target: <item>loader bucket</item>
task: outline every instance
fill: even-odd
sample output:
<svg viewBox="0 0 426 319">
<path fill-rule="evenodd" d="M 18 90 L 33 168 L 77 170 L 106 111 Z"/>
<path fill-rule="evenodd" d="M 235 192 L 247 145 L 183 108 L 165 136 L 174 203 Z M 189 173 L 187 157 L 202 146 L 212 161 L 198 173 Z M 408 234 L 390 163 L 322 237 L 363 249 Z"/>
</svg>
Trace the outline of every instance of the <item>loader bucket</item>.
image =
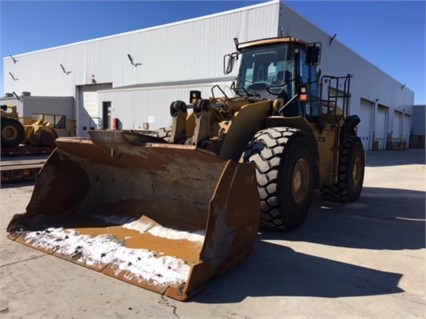
<svg viewBox="0 0 426 319">
<path fill-rule="evenodd" d="M 55 146 L 55 139 L 59 137 L 56 131 L 49 123 L 42 120 L 38 120 L 33 123 L 24 125 L 25 131 L 25 143 L 34 146 Z"/>
<path fill-rule="evenodd" d="M 259 224 L 260 202 L 255 180 L 255 174 L 253 165 L 224 160 L 190 145 L 178 145 L 152 142 L 150 137 L 118 131 L 92 131 L 91 139 L 61 138 L 56 140 L 57 148 L 51 155 L 37 177 L 32 197 L 24 214 L 15 215 L 8 226 L 9 238 L 18 242 L 178 300 L 184 300 L 193 295 L 212 277 L 223 273 L 245 259 L 253 250 Z"/>
</svg>

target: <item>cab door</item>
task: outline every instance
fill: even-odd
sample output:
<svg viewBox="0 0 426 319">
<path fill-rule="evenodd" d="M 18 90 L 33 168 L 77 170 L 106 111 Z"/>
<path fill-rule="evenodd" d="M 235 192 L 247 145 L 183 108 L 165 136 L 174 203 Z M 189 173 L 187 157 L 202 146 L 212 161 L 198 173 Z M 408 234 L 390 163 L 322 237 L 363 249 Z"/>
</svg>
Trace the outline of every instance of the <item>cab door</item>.
<svg viewBox="0 0 426 319">
<path fill-rule="evenodd" d="M 305 48 L 301 48 L 299 56 L 299 76 L 300 84 L 304 84 L 308 86 L 308 101 L 305 105 L 303 110 L 305 116 L 309 119 L 314 119 L 320 115 L 320 110 L 319 87 L 319 82 L 316 65 L 309 64 L 307 60 L 307 54 Z"/>
</svg>

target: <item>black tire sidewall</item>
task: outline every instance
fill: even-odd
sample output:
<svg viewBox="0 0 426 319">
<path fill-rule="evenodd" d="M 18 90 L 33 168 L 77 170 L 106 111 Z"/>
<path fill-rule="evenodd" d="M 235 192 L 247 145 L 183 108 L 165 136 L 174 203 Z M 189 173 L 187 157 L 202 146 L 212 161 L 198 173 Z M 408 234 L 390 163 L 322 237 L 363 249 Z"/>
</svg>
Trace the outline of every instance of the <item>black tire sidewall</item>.
<svg viewBox="0 0 426 319">
<path fill-rule="evenodd" d="M 250 143 L 243 157 L 245 162 L 254 162 L 256 165 L 256 176 L 261 202 L 261 226 L 268 229 L 279 230 L 289 230 L 297 228 L 304 220 L 308 213 L 312 202 L 314 185 L 314 166 L 313 154 L 309 146 L 309 141 L 306 133 L 298 129 L 285 127 L 272 127 L 258 132 Z M 307 193 L 303 201 L 298 204 L 294 203 L 291 191 L 291 185 L 294 165 L 301 156 L 305 157 L 309 168 L 309 184 Z M 289 167 L 292 168 L 290 172 Z"/>
<path fill-rule="evenodd" d="M 365 155 L 361 140 L 356 136 L 348 135 L 341 148 L 340 154 L 338 172 L 338 179 L 336 184 L 328 185 L 322 185 L 321 190 L 323 198 L 327 201 L 345 203 L 350 203 L 358 200 L 362 191 L 363 185 L 365 162 Z M 361 166 L 360 171 L 359 183 L 354 184 L 353 173 L 356 157 L 359 157 Z"/>
<path fill-rule="evenodd" d="M 1 121 L 1 140 L 2 146 L 7 147 L 15 147 L 22 143 L 24 139 L 25 135 L 25 131 L 23 126 L 22 125 L 18 120 L 11 118 L 2 118 Z M 9 139 L 5 138 L 3 134 L 3 130 L 9 129 L 11 128 L 16 131 L 16 135 L 14 139 Z"/>
<path fill-rule="evenodd" d="M 355 184 L 353 177 L 353 171 L 355 163 L 357 157 L 359 157 L 362 162 L 362 168 L 364 168 L 365 164 L 365 157 L 361 141 L 357 138 L 351 138 L 350 147 L 350 151 L 348 157 L 348 168 L 346 171 L 346 186 L 348 199 L 346 200 L 349 202 L 353 202 L 357 200 L 360 196 L 362 190 L 364 175 L 364 169 L 362 169 L 360 178 L 358 184 Z"/>
<path fill-rule="evenodd" d="M 304 135 L 298 134 L 287 143 L 283 152 L 279 168 L 277 188 L 279 209 L 282 217 L 283 223 L 287 229 L 292 229 L 298 227 L 305 219 L 311 206 L 314 192 L 314 173 L 313 166 L 314 164 L 313 157 L 308 140 Z M 294 201 L 291 192 L 293 171 L 297 160 L 302 157 L 307 161 L 309 168 L 308 176 L 309 180 L 306 195 L 302 202 L 298 204 Z"/>
</svg>

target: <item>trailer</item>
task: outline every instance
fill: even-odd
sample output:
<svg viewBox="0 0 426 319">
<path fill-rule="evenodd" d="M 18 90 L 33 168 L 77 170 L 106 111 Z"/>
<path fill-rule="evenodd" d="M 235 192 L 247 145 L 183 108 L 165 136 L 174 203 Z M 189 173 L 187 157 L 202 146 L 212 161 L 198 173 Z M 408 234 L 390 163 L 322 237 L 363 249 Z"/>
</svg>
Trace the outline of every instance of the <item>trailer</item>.
<svg viewBox="0 0 426 319">
<path fill-rule="evenodd" d="M 56 146 L 40 146 L 24 145 L 20 145 L 20 146 L 9 148 L 1 148 L 1 156 L 3 157 L 7 157 L 14 156 L 12 157 L 21 156 L 45 155 L 47 155 L 51 154 L 54 150 Z"/>
<path fill-rule="evenodd" d="M 30 181 L 35 179 L 35 177 L 39 172 L 43 166 L 47 158 L 45 155 L 44 157 L 27 159 L 17 158 L 10 158 L 10 160 L 4 161 L 2 160 L 0 165 L 1 177 L 1 183 L 5 183 L 26 181 Z"/>
</svg>

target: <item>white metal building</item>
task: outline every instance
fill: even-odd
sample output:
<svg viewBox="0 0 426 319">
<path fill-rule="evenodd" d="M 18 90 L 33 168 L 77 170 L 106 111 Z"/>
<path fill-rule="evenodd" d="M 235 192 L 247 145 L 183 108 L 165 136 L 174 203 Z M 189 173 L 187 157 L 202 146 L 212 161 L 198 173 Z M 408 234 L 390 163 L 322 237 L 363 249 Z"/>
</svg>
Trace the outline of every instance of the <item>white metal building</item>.
<svg viewBox="0 0 426 319">
<path fill-rule="evenodd" d="M 350 113 L 359 115 L 362 120 L 358 127 L 358 133 L 366 149 L 384 149 L 390 140 L 408 140 L 410 135 L 414 98 L 413 92 L 336 40 L 330 41 L 331 37 L 279 1 L 272 1 L 235 10 L 174 23 L 23 54 L 14 56 L 20 61 L 16 63 L 9 57 L 3 58 L 5 92 L 17 92 L 28 91 L 34 96 L 73 96 L 75 100 L 76 135 L 86 136 L 86 130 L 92 128 L 111 127 L 113 118 L 120 129 L 156 129 L 170 124 L 169 106 L 171 102 L 178 99 L 188 101 L 190 90 L 200 90 L 204 98 L 211 96 L 211 88 L 215 83 L 228 88 L 237 74 L 237 68 L 228 76 L 223 75 L 223 56 L 235 50 L 233 38 L 238 38 L 240 42 L 263 38 L 289 35 L 310 42 L 322 41 L 321 74 L 338 75 L 352 74 Z"/>
</svg>

